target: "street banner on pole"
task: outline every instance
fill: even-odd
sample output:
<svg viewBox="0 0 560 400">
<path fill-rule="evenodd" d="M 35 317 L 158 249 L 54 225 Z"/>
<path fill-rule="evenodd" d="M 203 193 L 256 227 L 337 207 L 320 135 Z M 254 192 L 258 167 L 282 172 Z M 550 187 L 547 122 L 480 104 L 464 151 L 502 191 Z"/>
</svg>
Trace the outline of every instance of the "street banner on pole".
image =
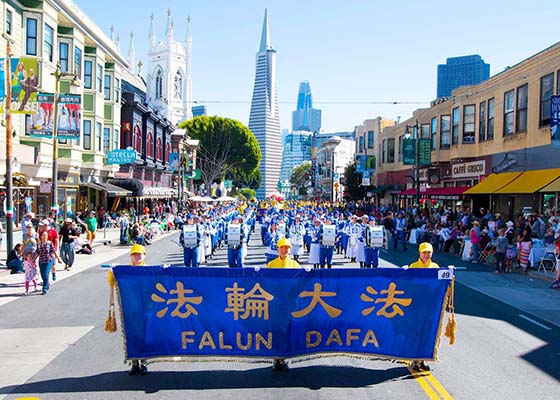
<svg viewBox="0 0 560 400">
<path fill-rule="evenodd" d="M 414 165 L 416 164 L 415 159 L 415 139 L 403 139 L 402 144 L 403 142 L 403 165 Z"/>
<path fill-rule="evenodd" d="M 112 269 L 120 297 L 122 330 L 124 337 L 126 359 L 150 359 L 156 361 L 175 359 L 219 360 L 223 358 L 253 360 L 288 358 L 297 361 L 332 355 L 358 356 L 365 359 L 436 360 L 438 351 L 445 308 L 450 298 L 453 273 L 451 269 L 426 269 L 324 270 L 282 269 L 177 268 L 116 266 Z"/>
<path fill-rule="evenodd" d="M 58 116 L 57 137 L 64 139 L 80 140 L 81 123 L 81 96 L 77 94 L 59 94 L 58 105 Z"/>
<path fill-rule="evenodd" d="M 550 124 L 551 134 L 551 141 L 560 141 L 560 95 L 553 95 L 551 98 L 551 120 Z"/>
<path fill-rule="evenodd" d="M 37 59 L 29 57 L 23 57 L 19 58 L 10 58 L 11 65 L 10 76 L 11 87 L 10 114 L 35 114 L 37 111 L 37 91 L 38 83 L 36 74 L 37 68 Z M 4 57 L 0 61 L 2 67 L 0 70 L 0 81 L 3 81 L 0 85 L 0 98 L 4 99 L 6 95 L 5 84 L 6 79 L 4 66 L 5 62 Z M 4 113 L 4 101 L 0 105 L 0 112 Z"/>
</svg>

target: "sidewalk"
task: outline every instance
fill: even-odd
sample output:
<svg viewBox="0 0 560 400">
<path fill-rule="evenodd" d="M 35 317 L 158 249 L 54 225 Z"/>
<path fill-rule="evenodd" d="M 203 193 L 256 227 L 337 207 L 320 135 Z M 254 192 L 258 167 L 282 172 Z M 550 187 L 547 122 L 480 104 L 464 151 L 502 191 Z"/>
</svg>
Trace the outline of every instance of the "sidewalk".
<svg viewBox="0 0 560 400">
<path fill-rule="evenodd" d="M 56 264 L 57 268 L 57 278 L 56 282 L 50 281 L 51 285 L 55 285 L 60 281 L 72 276 L 80 273 L 87 269 L 109 262 L 115 258 L 127 254 L 131 247 L 127 245 L 120 245 L 119 240 L 120 232 L 118 228 L 109 228 L 105 231 L 99 230 L 93 247 L 96 253 L 89 255 L 76 254 L 74 266 L 69 270 L 65 272 L 63 264 Z M 4 266 L 0 268 L 0 306 L 22 297 L 25 290 L 24 280 L 24 274 L 10 274 L 10 271 Z M 171 235 L 178 231 L 172 231 L 162 234 L 154 238 L 153 242 L 160 240 Z M 5 250 L 2 254 L 5 260 Z M 104 245 L 108 240 L 111 243 Z M 39 277 L 38 282 L 42 281 Z"/>
<path fill-rule="evenodd" d="M 456 282 L 504 303 L 531 314 L 553 325 L 560 326 L 560 290 L 550 288 L 550 284 L 554 279 L 554 274 L 539 272 L 532 269 L 528 271 L 528 275 L 524 275 L 517 270 L 511 273 L 503 274 L 495 274 L 493 266 L 486 264 L 465 262 L 460 257 L 447 253 L 435 252 L 432 259 L 442 267 L 454 265 L 456 269 Z M 408 250 L 395 252 L 390 246 L 390 252 L 382 251 L 380 257 L 393 263 L 402 266 L 418 259 L 418 246 L 409 244 Z"/>
</svg>

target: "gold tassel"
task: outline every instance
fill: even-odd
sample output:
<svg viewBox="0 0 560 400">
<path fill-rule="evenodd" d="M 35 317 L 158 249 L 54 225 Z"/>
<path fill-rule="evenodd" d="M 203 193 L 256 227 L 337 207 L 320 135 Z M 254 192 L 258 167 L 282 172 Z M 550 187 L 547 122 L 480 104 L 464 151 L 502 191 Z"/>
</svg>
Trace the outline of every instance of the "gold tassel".
<svg viewBox="0 0 560 400">
<path fill-rule="evenodd" d="M 455 342 L 456 324 L 454 310 L 454 283 L 455 279 L 453 276 L 449 291 L 450 289 L 448 300 L 448 321 L 445 330 L 445 336 L 449 338 L 450 345 L 453 345 Z"/>
<path fill-rule="evenodd" d="M 116 332 L 117 326 L 115 317 L 114 312 L 114 292 L 116 284 L 116 279 L 112 271 L 109 271 L 107 280 L 108 280 L 110 291 L 109 307 L 108 316 L 105 322 L 105 331 L 112 333 Z"/>
</svg>

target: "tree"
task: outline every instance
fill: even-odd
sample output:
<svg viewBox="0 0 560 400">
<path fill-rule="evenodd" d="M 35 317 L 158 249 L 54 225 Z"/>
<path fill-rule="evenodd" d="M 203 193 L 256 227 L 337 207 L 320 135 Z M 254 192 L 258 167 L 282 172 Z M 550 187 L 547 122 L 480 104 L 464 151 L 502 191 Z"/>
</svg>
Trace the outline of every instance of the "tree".
<svg viewBox="0 0 560 400">
<path fill-rule="evenodd" d="M 344 174 L 345 178 L 345 184 L 348 200 L 359 200 L 363 199 L 364 195 L 364 188 L 361 184 L 362 180 L 362 174 L 357 172 L 355 163 L 351 163 L 346 169 Z"/>
<path fill-rule="evenodd" d="M 311 162 L 305 162 L 300 165 L 296 167 L 292 170 L 292 174 L 290 179 L 290 183 L 297 186 L 302 187 L 300 186 L 305 186 L 308 181 L 309 183 L 311 171 Z"/>
<path fill-rule="evenodd" d="M 254 170 L 259 168 L 261 157 L 261 151 L 257 140 L 251 131 L 245 125 L 234 119 L 219 117 L 201 116 L 181 123 L 178 127 L 186 130 L 186 134 L 189 138 L 199 140 L 199 147 L 197 151 L 197 165 L 201 172 L 201 178 L 208 189 L 213 182 L 223 179 L 228 173 L 238 174 L 257 180 Z"/>
</svg>

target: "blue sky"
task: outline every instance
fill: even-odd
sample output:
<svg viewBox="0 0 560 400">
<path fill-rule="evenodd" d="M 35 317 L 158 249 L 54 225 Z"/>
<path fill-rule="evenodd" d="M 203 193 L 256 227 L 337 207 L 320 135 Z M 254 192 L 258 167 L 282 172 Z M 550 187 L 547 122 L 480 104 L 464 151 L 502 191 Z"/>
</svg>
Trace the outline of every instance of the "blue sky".
<svg viewBox="0 0 560 400">
<path fill-rule="evenodd" d="M 108 35 L 112 24 L 120 37 L 122 54 L 128 55 L 130 31 L 135 33 L 136 59 L 147 63 L 147 40 L 151 12 L 155 17 L 157 40 L 163 39 L 169 7 L 174 20 L 175 38 L 183 40 L 186 33 L 186 17 L 191 14 L 193 41 L 193 99 L 207 105 L 209 114 L 236 118 L 247 125 L 255 71 L 255 57 L 260 41 L 264 9 L 268 7 L 272 47 L 277 51 L 277 80 L 282 128 L 291 128 L 291 113 L 295 108 L 299 83 L 304 80 L 310 81 L 315 107 L 323 110 L 323 127 L 326 132 L 350 131 L 366 119 L 381 116 L 392 119 L 410 117 L 414 109 L 421 108 L 423 104 L 386 105 L 349 103 L 394 102 L 419 102 L 427 104 L 436 97 L 437 64 L 445 63 L 447 57 L 479 53 L 491 67 L 491 76 L 560 41 L 557 26 L 560 13 L 560 1 L 549 0 L 536 2 L 472 0 L 468 2 L 376 0 L 241 1 L 221 0 L 191 1 L 172 0 L 121 2 L 110 0 L 74 0 Z"/>
</svg>

